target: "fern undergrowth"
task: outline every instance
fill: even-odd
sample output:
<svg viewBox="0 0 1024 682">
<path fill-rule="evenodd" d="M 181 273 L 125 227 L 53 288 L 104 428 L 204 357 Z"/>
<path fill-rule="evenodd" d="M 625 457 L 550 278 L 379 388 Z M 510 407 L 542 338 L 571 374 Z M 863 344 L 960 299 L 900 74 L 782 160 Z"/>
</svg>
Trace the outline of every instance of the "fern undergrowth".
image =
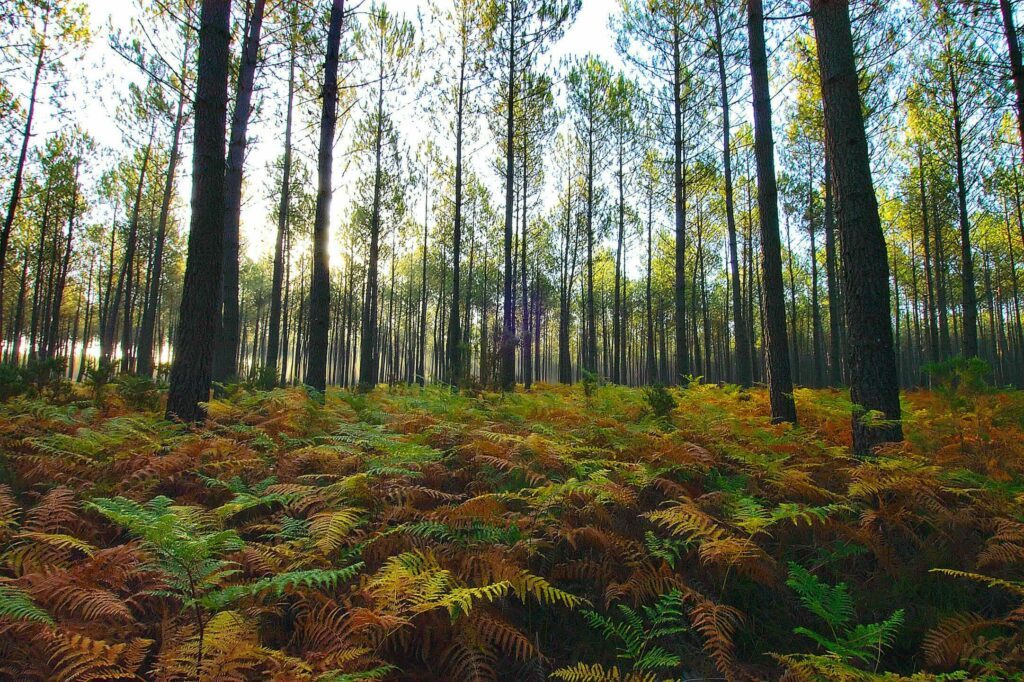
<svg viewBox="0 0 1024 682">
<path fill-rule="evenodd" d="M 797 389 L 801 427 L 770 424 L 765 393 L 704 385 L 643 391 L 588 382 L 582 387 L 545 386 L 510 395 L 399 387 L 362 394 L 331 390 L 322 404 L 302 390 L 225 387 L 202 428 L 188 428 L 159 419 L 160 389 L 144 382 L 122 381 L 111 391 L 100 377 L 62 402 L 17 397 L 0 406 L 0 680 L 269 680 L 288 681 L 557 679 L 571 682 L 691 680 L 1010 680 L 1024 678 L 1024 400 L 1015 394 L 949 388 L 905 396 L 907 441 L 860 460 L 848 455 L 848 403 L 839 392 Z"/>
</svg>

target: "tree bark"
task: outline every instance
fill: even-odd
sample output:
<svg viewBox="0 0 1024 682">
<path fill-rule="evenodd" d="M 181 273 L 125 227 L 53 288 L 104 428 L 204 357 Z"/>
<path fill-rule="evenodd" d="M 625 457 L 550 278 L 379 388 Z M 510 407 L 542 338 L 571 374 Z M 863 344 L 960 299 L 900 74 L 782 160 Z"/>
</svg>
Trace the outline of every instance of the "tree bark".
<svg viewBox="0 0 1024 682">
<path fill-rule="evenodd" d="M 344 10 L 344 0 L 333 0 L 330 13 L 325 68 L 318 163 L 318 190 L 313 237 L 313 259 L 309 306 L 309 323 L 305 383 L 321 393 L 326 390 L 326 372 L 330 308 L 329 243 L 330 211 L 332 192 L 333 149 L 337 120 L 338 78 L 339 52 Z"/>
<path fill-rule="evenodd" d="M 682 75 L 681 34 L 678 25 L 674 25 L 672 41 L 673 61 L 672 93 L 673 107 L 674 194 L 675 260 L 674 272 L 675 354 L 676 358 L 675 381 L 683 385 L 687 383 L 690 372 L 686 323 L 686 306 L 685 297 L 686 281 L 685 262 L 686 240 L 685 230 L 686 222 L 686 201 L 684 188 L 683 129 Z"/>
<path fill-rule="evenodd" d="M 222 257 L 225 172 L 225 136 L 230 33 L 231 0 L 202 0 L 198 77 L 195 107 L 192 214 L 185 273 L 166 416 L 187 421 L 199 421 L 206 413 L 199 403 L 208 400 L 212 376 L 213 338 L 219 325 Z"/>
<path fill-rule="evenodd" d="M 761 231 L 765 350 L 767 357 L 767 377 L 772 422 L 795 422 L 797 420 L 789 362 L 788 342 L 786 328 L 778 212 L 778 191 L 775 170 L 771 99 L 764 31 L 764 18 L 762 0 L 748 0 L 748 35 L 750 51 L 754 117 L 755 149 L 758 183 L 758 203 L 760 215 Z"/>
<path fill-rule="evenodd" d="M 44 19 L 42 36 L 38 45 L 38 53 L 33 78 L 29 104 L 18 161 L 15 172 L 11 193 L 3 226 L 0 236 L 0 329 L 2 329 L 4 288 L 4 277 L 10 238 L 20 201 L 23 182 L 24 170 L 31 138 L 38 92 L 47 47 L 46 40 L 49 21 L 49 9 L 47 9 Z"/>
<path fill-rule="evenodd" d="M 514 116 L 516 61 L 516 26 L 515 3 L 509 3 L 509 41 L 506 125 L 504 253 L 502 329 L 499 345 L 499 386 L 502 391 L 514 390 L 515 378 L 515 342 L 513 297 L 514 275 L 512 267 L 513 215 L 514 187 L 514 147 L 515 135 Z"/>
<path fill-rule="evenodd" d="M 1024 150 L 1024 67 L 1019 40 L 1014 22 L 1012 0 L 999 0 L 1000 9 L 1005 38 L 1007 43 L 1009 57 L 1016 98 L 1015 102 L 1019 136 L 1022 147 Z"/>
<path fill-rule="evenodd" d="M 296 49 L 295 26 L 289 28 L 293 33 L 290 40 L 289 59 L 289 76 L 281 191 L 278 213 L 278 221 L 273 265 L 266 359 L 265 364 L 267 378 L 273 377 L 276 382 L 281 343 L 281 327 L 284 272 L 284 246 L 289 224 L 291 175 L 292 165 L 292 141 L 294 112 Z M 292 21 L 296 20 L 293 14 Z"/>
<path fill-rule="evenodd" d="M 743 313 L 742 292 L 740 281 L 731 154 L 731 144 L 730 109 L 721 19 L 721 7 L 716 0 L 712 12 L 715 27 L 716 53 L 718 64 L 719 85 L 722 114 L 722 140 L 724 183 L 724 195 L 727 221 L 728 241 L 732 286 L 733 319 L 735 341 L 736 383 L 745 387 L 751 384 L 752 367 L 747 328 Z"/>
<path fill-rule="evenodd" d="M 852 400 L 855 406 L 852 420 L 853 448 L 856 455 L 867 455 L 880 443 L 903 440 L 898 383 L 890 317 L 888 259 L 873 184 L 861 103 L 847 0 L 810 0 L 810 6 L 816 39 L 821 77 L 827 152 L 832 162 L 838 228 L 840 232 L 848 339 L 847 351 Z M 865 418 L 881 412 L 882 420 Z"/>
<path fill-rule="evenodd" d="M 247 141 L 247 131 L 252 108 L 252 101 L 265 6 L 265 0 L 255 0 L 248 21 L 248 29 L 243 42 L 241 65 L 239 69 L 226 164 L 223 271 L 223 301 L 221 324 L 216 342 L 213 371 L 214 381 L 227 382 L 237 379 L 240 328 L 239 309 L 239 233 L 243 172 Z"/>
</svg>

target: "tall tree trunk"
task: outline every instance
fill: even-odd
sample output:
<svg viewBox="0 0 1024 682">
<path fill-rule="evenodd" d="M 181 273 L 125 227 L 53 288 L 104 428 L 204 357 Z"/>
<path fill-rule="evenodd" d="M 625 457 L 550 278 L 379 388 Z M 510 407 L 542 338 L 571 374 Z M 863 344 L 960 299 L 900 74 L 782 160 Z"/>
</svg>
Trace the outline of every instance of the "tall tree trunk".
<svg viewBox="0 0 1024 682">
<path fill-rule="evenodd" d="M 685 385 L 690 372 L 686 323 L 686 270 L 685 263 L 686 241 L 686 201 L 684 188 L 683 127 L 683 67 L 681 51 L 682 36 L 678 25 L 674 25 L 672 31 L 673 70 L 672 83 L 673 125 L 673 148 L 675 245 L 674 283 L 676 362 L 674 381 Z"/>
<path fill-rule="evenodd" d="M 52 191 L 51 179 L 48 176 L 45 189 L 42 221 L 40 227 L 40 233 L 37 248 L 33 292 L 33 298 L 30 329 L 29 359 L 35 358 L 39 350 L 37 342 L 40 324 L 41 309 L 40 294 L 42 288 L 43 274 L 43 264 L 46 238 L 48 230 Z M 113 266 L 113 245 L 111 251 L 111 271 Z M 115 207 L 115 221 L 117 211 Z"/>
<path fill-rule="evenodd" d="M 135 273 L 134 266 L 137 247 L 141 205 L 150 162 L 155 131 L 155 124 L 151 129 L 149 140 L 146 147 L 140 171 L 129 227 L 129 233 L 126 241 L 124 258 L 112 309 L 108 313 L 109 337 L 113 339 L 119 307 L 123 298 L 124 311 L 123 316 L 121 350 L 122 355 L 120 372 L 130 372 L 132 354 L 131 350 L 133 333 L 132 324 L 132 305 Z"/>
<path fill-rule="evenodd" d="M 1006 39 L 1011 69 L 1011 74 L 1014 85 L 1016 110 L 1018 129 L 1021 145 L 1024 150 L 1024 65 L 1022 61 L 1021 50 L 1013 15 L 1013 4 L 1011 0 L 999 0 L 1000 9 L 1005 39 Z"/>
<path fill-rule="evenodd" d="M 514 276 L 512 268 L 512 258 L 514 191 L 514 151 L 515 133 L 514 118 L 516 87 L 515 81 L 516 71 L 516 3 L 509 3 L 509 41 L 506 125 L 505 192 L 504 250 L 504 272 L 502 326 L 499 348 L 499 387 L 504 391 L 514 390 L 515 380 L 515 345 L 513 288 Z"/>
<path fill-rule="evenodd" d="M 750 51 L 754 117 L 755 149 L 758 183 L 758 204 L 760 213 L 763 281 L 764 330 L 771 417 L 773 422 L 796 422 L 797 417 L 793 395 L 793 386 L 790 373 L 788 344 L 786 327 L 778 212 L 778 191 L 775 170 L 771 99 L 764 31 L 764 18 L 762 0 L 748 0 L 748 35 Z"/>
<path fill-rule="evenodd" d="M 718 65 L 719 85 L 722 114 L 722 139 L 724 179 L 724 194 L 727 222 L 729 255 L 731 272 L 734 333 L 735 338 L 736 382 L 742 386 L 750 386 L 752 371 L 747 325 L 743 314 L 742 291 L 740 281 L 731 156 L 731 138 L 730 107 L 721 20 L 721 7 L 716 0 L 712 12 L 715 28 L 715 46 Z"/>
<path fill-rule="evenodd" d="M 238 74 L 234 109 L 231 121 L 225 184 L 225 197 L 222 311 L 221 323 L 216 341 L 213 370 L 214 381 L 225 382 L 237 379 L 240 329 L 239 308 L 239 231 L 244 160 L 247 144 L 247 131 L 252 109 L 251 105 L 261 39 L 265 0 L 254 0 L 251 15 L 247 17 L 248 28 L 243 41 L 242 58 Z"/>
<path fill-rule="evenodd" d="M 49 24 L 50 11 L 48 8 L 44 16 L 43 31 L 37 46 L 38 53 L 34 71 L 29 103 L 19 155 L 6 214 L 0 237 L 0 328 L 2 330 L 4 289 L 4 277 L 10 238 L 20 201 L 23 182 L 24 170 L 31 138 L 39 85 L 45 61 L 47 31 Z"/>
<path fill-rule="evenodd" d="M 927 294 L 929 343 L 930 362 L 938 362 L 940 358 L 938 332 L 936 324 L 935 295 L 933 280 L 932 260 L 930 243 L 931 239 L 928 217 L 928 209 L 927 194 L 923 161 L 923 155 L 919 150 L 918 155 L 918 161 L 921 209 L 923 228 L 923 241 Z"/>
<path fill-rule="evenodd" d="M 47 346 L 49 357 L 53 356 L 56 349 L 62 304 L 73 245 L 74 228 L 78 205 L 79 173 L 82 159 L 78 159 L 76 163 L 68 222 L 68 226 L 64 250 L 63 262 L 56 283 Z M 73 363 L 73 357 L 69 357 L 68 361 Z"/>
<path fill-rule="evenodd" d="M 837 220 L 841 239 L 845 306 L 848 326 L 848 361 L 852 401 L 855 405 L 852 423 L 854 453 L 868 455 L 878 443 L 903 440 L 898 383 L 889 307 L 888 259 L 873 185 L 861 103 L 847 0 L 810 0 L 821 76 L 826 142 L 834 176 Z M 883 420 L 867 419 L 872 412 L 881 412 Z"/>
<path fill-rule="evenodd" d="M 949 67 L 949 75 L 953 106 L 952 108 L 959 224 L 961 243 L 962 305 L 963 311 L 963 338 L 962 355 L 969 358 L 978 356 L 977 308 L 974 271 L 968 209 L 964 157 L 963 122 L 959 99 L 960 95 L 959 81 L 951 60 Z"/>
<path fill-rule="evenodd" d="M 196 422 L 205 415 L 199 403 L 208 400 L 212 377 L 213 339 L 219 325 L 222 257 L 225 172 L 225 138 L 230 32 L 231 0 L 202 0 L 197 90 L 195 104 L 192 214 L 185 274 L 167 407 L 167 417 Z"/>
<path fill-rule="evenodd" d="M 523 318 L 522 323 L 522 370 L 524 389 L 529 390 L 532 386 L 533 375 L 532 356 L 532 329 L 530 307 L 530 294 L 528 286 L 528 202 L 529 198 L 528 191 L 529 166 L 528 159 L 529 139 L 525 133 L 522 137 L 523 142 L 522 149 L 522 198 L 521 219 L 522 223 L 521 248 L 521 256 L 522 262 L 520 268 Z"/>
<path fill-rule="evenodd" d="M 823 363 L 822 334 L 823 336 L 821 313 L 819 308 L 818 287 L 818 270 L 816 236 L 817 227 L 814 206 L 813 173 L 809 181 L 808 230 L 809 234 L 811 265 L 811 301 L 812 323 L 812 360 L 814 367 L 813 387 L 821 387 L 823 383 L 824 368 Z"/>
<path fill-rule="evenodd" d="M 463 42 L 459 68 L 459 79 L 457 89 L 456 122 L 455 198 L 453 236 L 453 277 L 448 329 L 447 354 L 447 381 L 455 387 L 463 381 L 464 346 L 461 342 L 462 336 L 460 314 L 461 277 L 460 266 L 462 245 L 463 183 L 463 128 L 466 63 L 467 59 L 465 42 Z"/>
<path fill-rule="evenodd" d="M 313 258 L 309 308 L 309 328 L 307 352 L 308 356 L 305 383 L 320 392 L 326 391 L 326 372 L 330 308 L 329 246 L 330 210 L 332 191 L 333 150 L 337 120 L 338 78 L 339 52 L 345 0 L 333 0 L 330 12 L 321 119 L 320 142 L 318 157 L 318 190 L 313 237 Z"/>
<path fill-rule="evenodd" d="M 375 165 L 372 207 L 370 225 L 370 240 L 366 291 L 362 319 L 362 332 L 360 352 L 360 370 L 359 385 L 364 390 L 369 390 L 376 386 L 379 380 L 378 305 L 378 274 L 381 222 L 383 109 L 384 67 L 381 61 L 379 74 L 380 84 L 378 93 L 375 140 Z"/>
<path fill-rule="evenodd" d="M 417 380 L 420 386 L 425 386 L 426 378 L 426 368 L 425 364 L 426 348 L 427 302 L 428 245 L 430 204 L 429 179 L 429 166 L 425 173 L 426 182 L 425 197 L 425 208 L 421 266 L 421 290 L 417 367 Z"/>
<path fill-rule="evenodd" d="M 283 163 L 278 214 L 278 221 L 273 265 L 266 359 L 265 358 L 266 376 L 276 381 L 281 344 L 281 327 L 284 272 L 284 246 L 289 223 L 291 174 L 292 168 L 292 142 L 294 111 L 296 54 L 297 50 L 294 23 L 296 19 L 293 13 L 289 51 L 289 75 Z"/>
<path fill-rule="evenodd" d="M 585 308 L 586 326 L 587 330 L 584 357 L 584 369 L 593 374 L 597 374 L 597 346 L 596 313 L 594 289 L 594 189 L 595 162 L 594 157 L 593 123 L 591 119 L 587 148 L 587 187 L 586 228 L 587 250 L 587 266 Z"/>
<path fill-rule="evenodd" d="M 171 146 L 164 186 L 156 238 L 155 249 L 148 293 L 139 332 L 138 373 L 144 376 L 153 376 L 154 363 L 153 356 L 153 338 L 159 302 L 162 279 L 163 257 L 167 230 L 174 190 L 175 177 L 180 156 L 180 139 L 184 123 L 185 87 L 179 89 L 177 108 L 173 125 Z M 186 45 L 182 59 L 181 70 L 183 74 L 187 68 L 190 50 L 190 45 Z"/>
<path fill-rule="evenodd" d="M 615 256 L 614 294 L 613 309 L 613 339 L 614 353 L 612 375 L 612 381 L 618 384 L 625 383 L 624 376 L 624 341 L 625 343 L 622 317 L 623 303 L 622 282 L 624 235 L 625 230 L 624 159 L 624 134 L 621 130 L 617 136 L 618 165 L 617 174 L 618 205 L 617 210 L 617 232 Z"/>
<path fill-rule="evenodd" d="M 824 218 L 826 259 L 826 278 L 829 300 L 828 304 L 830 329 L 829 378 L 831 386 L 836 387 L 842 385 L 843 369 L 843 354 L 842 345 L 844 324 L 841 286 L 838 270 L 831 164 L 826 150 L 824 157 L 825 214 Z"/>
<path fill-rule="evenodd" d="M 23 265 L 18 296 L 16 303 L 15 318 L 13 327 L 14 333 L 12 341 L 12 348 L 7 361 L 16 366 L 20 366 L 21 362 L 21 350 L 24 322 L 25 299 L 27 290 L 27 282 L 30 257 L 30 252 L 28 248 L 25 248 L 23 260 Z M 91 268 L 90 270 L 90 286 L 91 284 Z"/>
<path fill-rule="evenodd" d="M 645 291 L 646 335 L 646 374 L 645 381 L 651 384 L 658 383 L 660 379 L 657 375 L 657 369 L 655 347 L 652 296 L 653 254 L 652 247 L 654 188 L 653 183 L 648 189 L 647 244 L 647 261 Z"/>
</svg>

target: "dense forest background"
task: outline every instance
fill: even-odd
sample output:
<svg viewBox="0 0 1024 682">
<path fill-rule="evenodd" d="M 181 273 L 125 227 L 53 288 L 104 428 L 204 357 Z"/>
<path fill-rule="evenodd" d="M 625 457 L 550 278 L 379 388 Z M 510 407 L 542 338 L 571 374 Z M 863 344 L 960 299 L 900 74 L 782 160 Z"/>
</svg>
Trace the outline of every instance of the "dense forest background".
<svg viewBox="0 0 1024 682">
<path fill-rule="evenodd" d="M 337 132 L 328 138 L 337 161 L 328 220 L 327 381 L 332 384 L 457 380 L 509 384 L 501 369 L 503 329 L 511 329 L 517 383 L 577 381 L 585 370 L 623 384 L 676 383 L 686 376 L 744 384 L 766 380 L 765 308 L 745 9 L 727 2 L 620 2 L 608 17 L 622 68 L 583 52 L 553 62 L 548 54 L 580 10 L 579 3 L 479 2 L 427 4 L 415 16 L 392 4 L 350 3 L 340 9 Z M 168 376 L 180 302 L 189 211 L 187 161 L 192 142 L 199 16 L 197 2 L 140 3 L 129 26 L 109 33 L 77 2 L 10 2 L 3 4 L 3 164 L 9 195 L 0 246 L 2 351 L 9 362 L 65 357 L 67 376 L 81 378 L 89 366 L 108 359 L 118 371 Z M 1011 64 L 1016 37 L 1012 3 L 973 2 L 853 3 L 853 31 L 872 167 L 889 260 L 890 316 L 901 386 L 920 384 L 923 364 L 962 354 L 984 357 L 999 384 L 1018 384 L 1024 367 L 1018 266 L 1024 253 L 1019 138 Z M 313 289 L 320 129 L 328 5 L 250 1 L 233 3 L 223 313 L 215 376 L 302 382 L 308 371 Z M 766 25 L 777 156 L 785 316 L 793 381 L 806 386 L 839 385 L 846 375 L 842 256 L 827 165 L 816 46 L 805 6 L 771 2 Z M 58 125 L 70 78 L 95 80 L 100 97 L 120 99 L 115 120 Z M 83 73 L 74 61 L 109 42 L 115 73 Z M 89 129 L 111 126 L 122 130 L 121 145 L 105 148 Z M 280 145 L 261 165 L 247 159 L 246 142 Z"/>
</svg>

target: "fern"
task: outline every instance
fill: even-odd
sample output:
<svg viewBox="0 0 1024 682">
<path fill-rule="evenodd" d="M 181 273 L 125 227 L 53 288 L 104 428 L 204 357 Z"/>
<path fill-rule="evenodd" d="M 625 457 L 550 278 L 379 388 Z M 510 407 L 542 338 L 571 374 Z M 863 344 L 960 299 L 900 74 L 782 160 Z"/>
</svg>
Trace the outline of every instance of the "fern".
<svg viewBox="0 0 1024 682">
<path fill-rule="evenodd" d="M 361 562 L 345 568 L 332 570 L 316 569 L 284 572 L 254 582 L 228 586 L 207 593 L 199 600 L 203 606 L 212 611 L 221 610 L 246 597 L 257 597 L 268 593 L 280 598 L 285 593 L 299 589 L 312 590 L 333 590 L 340 583 L 348 582 L 364 567 Z"/>
<path fill-rule="evenodd" d="M 794 628 L 794 633 L 803 635 L 811 639 L 830 654 L 845 662 L 857 661 L 863 663 L 878 660 L 884 650 L 890 648 L 894 642 L 897 631 L 903 626 L 905 612 L 900 608 L 883 621 L 871 624 L 852 624 L 854 616 L 854 606 L 845 584 L 829 586 L 798 564 L 790 563 L 790 577 L 787 583 L 798 595 L 804 607 L 822 619 L 831 630 L 831 635 L 823 635 L 816 631 L 802 626 Z"/>
<path fill-rule="evenodd" d="M 48 612 L 37 605 L 28 594 L 10 585 L 0 584 L 0 616 L 10 619 L 40 623 L 47 625 L 55 625 L 54 621 Z"/>
<path fill-rule="evenodd" d="M 606 668 L 598 664 L 588 665 L 584 663 L 578 663 L 574 666 L 557 669 L 551 673 L 551 677 L 566 682 L 657 682 L 657 676 L 653 673 L 640 674 L 634 673 L 621 673 L 617 667 Z"/>
<path fill-rule="evenodd" d="M 682 664 L 682 657 L 658 644 L 659 640 L 673 639 L 689 630 L 682 606 L 682 594 L 677 591 L 672 591 L 658 598 L 656 602 L 638 611 L 623 603 L 617 606 L 617 618 L 606 616 L 594 611 L 586 610 L 583 614 L 590 626 L 601 633 L 607 642 L 615 646 L 617 659 L 626 663 L 632 672 L 652 675 L 660 671 L 678 670 Z M 605 671 L 599 667 L 588 667 L 581 664 L 574 669 L 562 669 L 560 679 L 601 679 L 572 676 L 585 675 L 619 674 L 617 670 Z M 634 679 L 626 677 L 617 677 L 613 679 Z M 553 675 L 559 678 L 559 670 Z"/>
</svg>

